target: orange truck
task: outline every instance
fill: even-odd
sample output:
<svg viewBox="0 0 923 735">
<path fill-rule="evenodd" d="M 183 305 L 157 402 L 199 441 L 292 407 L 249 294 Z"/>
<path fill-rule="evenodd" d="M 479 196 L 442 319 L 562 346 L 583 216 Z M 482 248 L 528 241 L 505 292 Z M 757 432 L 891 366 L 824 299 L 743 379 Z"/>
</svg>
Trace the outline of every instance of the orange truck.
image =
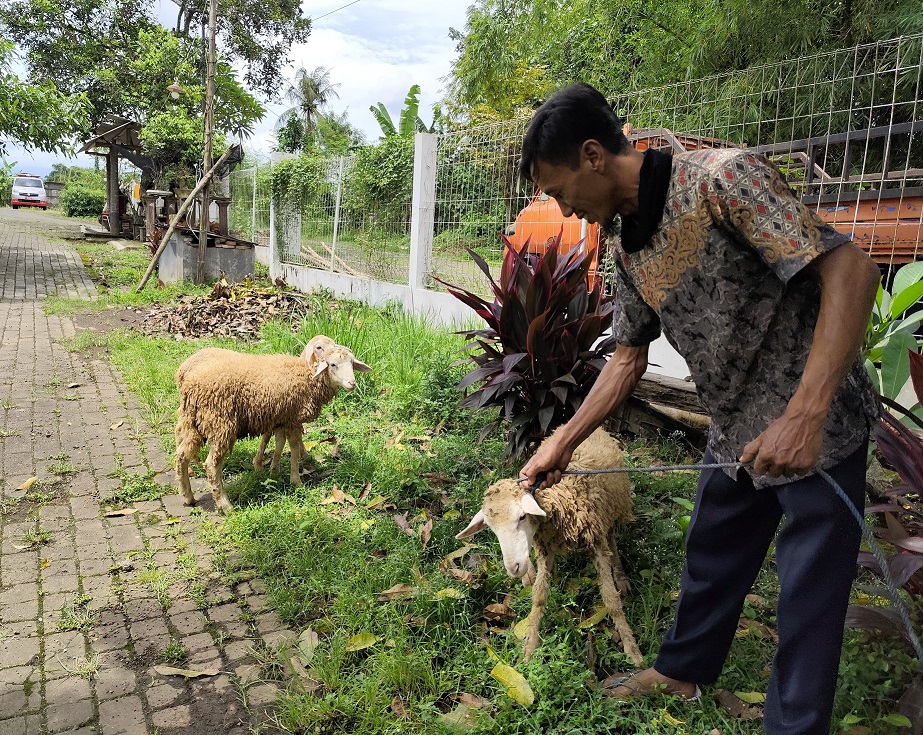
<svg viewBox="0 0 923 735">
<path fill-rule="evenodd" d="M 861 146 L 878 137 L 917 133 L 923 130 L 923 121 L 909 123 L 751 148 L 775 161 L 785 170 L 790 182 L 806 205 L 816 210 L 821 217 L 866 250 L 879 265 L 885 268 L 923 259 L 919 244 L 923 241 L 923 187 L 886 188 L 882 183 L 906 181 L 910 177 L 923 178 L 923 169 L 888 170 L 886 157 L 882 172 L 832 177 L 815 163 L 827 146 Z M 597 251 L 588 277 L 591 287 L 599 277 L 600 237 L 599 225 L 583 222 L 574 216 L 565 218 L 555 200 L 538 190 L 516 219 L 514 231 L 509 240 L 519 249 L 529 240 L 528 252 L 540 255 L 546 251 L 550 240 L 562 233 L 560 252 L 565 255 L 585 241 Z M 737 147 L 732 143 L 714 138 L 677 133 L 664 128 L 633 131 L 626 127 L 625 133 L 637 150 L 652 148 L 671 149 L 674 153 L 711 148 Z"/>
</svg>

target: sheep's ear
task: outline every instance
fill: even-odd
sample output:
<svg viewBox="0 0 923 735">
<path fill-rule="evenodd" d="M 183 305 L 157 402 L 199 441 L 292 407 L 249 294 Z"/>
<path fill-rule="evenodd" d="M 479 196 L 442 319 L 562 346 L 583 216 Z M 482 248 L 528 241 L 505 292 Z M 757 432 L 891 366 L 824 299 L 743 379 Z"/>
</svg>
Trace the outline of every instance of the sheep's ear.
<svg viewBox="0 0 923 735">
<path fill-rule="evenodd" d="M 460 540 L 471 536 L 486 528 L 486 521 L 482 510 L 479 510 L 472 519 L 468 526 L 462 531 L 456 534 L 455 538 Z"/>
<path fill-rule="evenodd" d="M 313 375 L 313 377 L 317 377 L 329 367 L 326 361 L 321 361 L 317 366 Z"/>
<path fill-rule="evenodd" d="M 524 512 L 530 515 L 545 517 L 547 515 L 544 510 L 540 507 L 534 497 L 530 492 L 527 492 L 522 495 L 520 502 L 521 507 Z"/>
<path fill-rule="evenodd" d="M 368 365 L 353 358 L 352 363 L 353 369 L 360 372 L 371 372 L 372 370 Z"/>
</svg>

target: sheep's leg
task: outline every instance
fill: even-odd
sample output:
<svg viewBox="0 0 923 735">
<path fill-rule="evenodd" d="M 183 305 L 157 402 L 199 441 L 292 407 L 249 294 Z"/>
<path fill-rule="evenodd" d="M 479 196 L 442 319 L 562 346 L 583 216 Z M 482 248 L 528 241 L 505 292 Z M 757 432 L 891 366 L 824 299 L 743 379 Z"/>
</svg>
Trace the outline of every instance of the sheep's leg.
<svg viewBox="0 0 923 735">
<path fill-rule="evenodd" d="M 281 458 L 286 441 L 286 432 L 282 429 L 276 429 L 274 433 L 274 449 L 270 469 L 270 473 L 275 476 L 279 474 L 280 470 Z"/>
<path fill-rule="evenodd" d="M 532 607 L 528 617 L 527 632 L 524 640 L 523 653 L 524 661 L 528 662 L 540 643 L 539 630 L 540 624 L 547 601 L 549 592 L 550 578 L 553 573 L 555 560 L 554 554 L 550 553 L 546 555 L 536 549 L 536 557 L 537 567 L 535 581 L 532 587 Z"/>
<path fill-rule="evenodd" d="M 301 483 L 300 472 L 300 459 L 303 448 L 301 426 L 288 430 L 287 437 L 289 443 L 291 459 L 290 466 L 290 479 L 292 486 L 297 485 Z"/>
<path fill-rule="evenodd" d="M 267 447 L 271 433 L 267 433 L 262 435 L 259 448 L 253 459 L 253 466 L 255 470 L 261 470 L 265 463 Z"/>
<path fill-rule="evenodd" d="M 621 638 L 623 649 L 632 661 L 634 665 L 639 666 L 643 663 L 643 658 L 635 640 L 633 633 L 625 617 L 619 593 L 614 582 L 614 572 L 612 562 L 613 555 L 607 540 L 604 547 L 594 549 L 594 561 L 597 572 L 601 596 Z"/>
<path fill-rule="evenodd" d="M 189 464 L 197 455 L 202 443 L 202 437 L 195 428 L 189 418 L 180 412 L 175 430 L 176 450 L 175 467 L 180 494 L 185 505 L 191 506 L 195 504 L 195 498 L 192 492 L 189 475 Z"/>
<path fill-rule="evenodd" d="M 631 590 L 630 582 L 625 572 L 621 562 L 616 541 L 616 531 L 613 529 L 609 539 L 612 555 L 612 564 L 614 580 L 618 591 L 622 597 L 627 596 Z"/>
<path fill-rule="evenodd" d="M 228 443 L 215 441 L 211 445 L 205 464 L 207 476 L 216 506 L 220 511 L 227 514 L 234 510 L 224 491 L 222 468 L 224 459 L 233 447 L 234 441 Z"/>
</svg>

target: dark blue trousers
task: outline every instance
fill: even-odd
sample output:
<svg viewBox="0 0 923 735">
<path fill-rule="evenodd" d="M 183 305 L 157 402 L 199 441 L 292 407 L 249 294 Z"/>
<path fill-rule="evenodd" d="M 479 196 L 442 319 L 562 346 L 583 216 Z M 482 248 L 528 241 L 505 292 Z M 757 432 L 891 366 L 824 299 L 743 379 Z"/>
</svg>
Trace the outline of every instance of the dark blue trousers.
<svg viewBox="0 0 923 735">
<path fill-rule="evenodd" d="M 784 517 L 776 542 L 775 561 L 780 584 L 777 617 L 779 641 L 768 686 L 764 711 L 764 726 L 766 735 L 829 735 L 845 618 L 861 534 L 856 521 L 834 490 L 816 475 L 774 487 L 756 490 L 749 475 L 741 470 L 736 481 L 720 470 L 705 470 L 700 478 L 695 506 L 687 534 L 686 559 L 673 626 L 666 635 L 655 664 L 656 671 L 672 678 L 702 684 L 714 682 L 719 676 L 735 634 L 745 595 L 749 592 Z M 860 509 L 864 507 L 867 448 L 865 444 L 828 472 Z M 716 461 L 706 452 L 704 463 Z"/>
</svg>

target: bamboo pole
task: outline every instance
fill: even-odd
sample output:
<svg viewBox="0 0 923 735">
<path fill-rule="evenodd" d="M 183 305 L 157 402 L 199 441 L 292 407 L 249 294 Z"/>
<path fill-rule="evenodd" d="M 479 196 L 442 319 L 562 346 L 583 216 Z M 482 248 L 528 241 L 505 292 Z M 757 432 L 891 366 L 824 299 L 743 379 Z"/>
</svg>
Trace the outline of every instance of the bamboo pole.
<svg viewBox="0 0 923 735">
<path fill-rule="evenodd" d="M 185 214 L 198 195 L 216 172 L 227 159 L 233 150 L 233 146 L 228 148 L 211 169 L 206 172 L 179 208 L 162 239 L 157 250 L 153 255 L 152 260 L 139 284 L 136 288 L 136 292 L 140 292 L 145 286 L 168 243 L 179 221 Z M 198 246 L 203 247 L 207 246 L 207 242 L 200 242 Z"/>
<path fill-rule="evenodd" d="M 211 168 L 213 163 L 212 144 L 213 140 L 213 118 L 215 91 L 216 33 L 216 0 L 209 0 L 209 29 L 206 71 L 207 83 L 206 87 L 205 108 L 204 154 L 203 169 L 207 170 Z M 202 191 L 202 205 L 200 217 L 200 243 L 207 245 L 207 238 L 209 230 L 210 194 L 210 185 L 208 181 Z M 201 285 L 205 279 L 206 247 L 202 247 L 198 253 L 197 266 L 194 282 Z"/>
</svg>

